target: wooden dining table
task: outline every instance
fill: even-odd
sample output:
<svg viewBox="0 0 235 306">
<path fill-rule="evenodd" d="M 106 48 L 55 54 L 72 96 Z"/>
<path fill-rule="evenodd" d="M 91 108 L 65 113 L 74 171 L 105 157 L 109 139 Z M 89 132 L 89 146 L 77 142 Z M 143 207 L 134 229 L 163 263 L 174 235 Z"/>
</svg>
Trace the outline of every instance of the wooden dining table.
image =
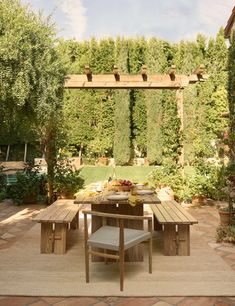
<svg viewBox="0 0 235 306">
<path fill-rule="evenodd" d="M 91 204 L 91 210 L 108 213 L 117 214 L 132 215 L 143 216 L 144 212 L 144 204 L 157 204 L 161 202 L 155 193 L 151 194 L 139 195 L 136 194 L 134 197 L 136 201 L 132 203 L 129 201 L 131 194 L 127 192 L 128 198 L 123 200 L 116 199 L 112 200 L 108 199 L 109 195 L 115 194 L 115 192 L 109 192 L 106 191 L 98 193 L 97 195 L 88 196 L 90 195 L 88 194 L 81 195 L 74 200 L 75 204 Z M 126 251 L 125 257 L 125 261 L 143 261 L 143 245 L 138 245 Z M 124 227 L 138 229 L 143 230 L 143 221 L 127 220 Z M 102 226 L 102 219 L 98 217 L 93 216 L 91 220 L 91 231 L 94 232 Z M 107 225 L 117 226 L 117 220 L 111 219 Z M 94 261 L 103 261 L 104 259 L 96 256 L 91 259 Z"/>
</svg>

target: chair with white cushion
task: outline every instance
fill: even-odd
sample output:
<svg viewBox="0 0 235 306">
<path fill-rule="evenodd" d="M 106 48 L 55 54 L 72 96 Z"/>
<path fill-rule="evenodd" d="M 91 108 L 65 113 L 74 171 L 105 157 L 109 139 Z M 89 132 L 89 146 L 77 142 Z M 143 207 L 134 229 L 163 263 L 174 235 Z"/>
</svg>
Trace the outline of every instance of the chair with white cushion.
<svg viewBox="0 0 235 306">
<path fill-rule="evenodd" d="M 149 273 L 152 273 L 152 217 L 148 216 L 135 216 L 129 215 L 111 214 L 93 211 L 83 211 L 84 215 L 84 229 L 85 251 L 86 282 L 89 283 L 89 255 L 92 254 L 98 256 L 104 257 L 105 261 L 109 258 L 119 260 L 120 274 L 120 290 L 123 291 L 124 269 L 124 254 L 126 250 L 132 247 L 145 241 L 148 241 L 149 251 Z M 94 216 L 97 216 L 103 218 L 103 226 L 89 236 L 88 231 L 87 214 Z M 139 230 L 128 228 L 124 228 L 124 220 L 148 220 L 148 230 Z M 118 222 L 118 227 L 107 225 L 107 218 L 115 218 Z M 95 251 L 91 248 L 99 248 L 104 249 L 104 252 Z M 117 254 L 108 254 L 106 250 L 109 250 L 117 252 Z"/>
</svg>

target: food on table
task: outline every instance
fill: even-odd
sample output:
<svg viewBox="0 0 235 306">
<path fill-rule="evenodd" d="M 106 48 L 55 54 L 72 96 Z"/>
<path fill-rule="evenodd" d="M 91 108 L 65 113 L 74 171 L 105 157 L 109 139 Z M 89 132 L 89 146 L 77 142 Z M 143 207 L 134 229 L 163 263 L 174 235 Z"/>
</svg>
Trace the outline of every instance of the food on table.
<svg viewBox="0 0 235 306">
<path fill-rule="evenodd" d="M 131 186 L 133 185 L 131 181 L 129 180 L 117 179 L 119 180 L 113 180 L 111 183 L 112 186 Z"/>
</svg>

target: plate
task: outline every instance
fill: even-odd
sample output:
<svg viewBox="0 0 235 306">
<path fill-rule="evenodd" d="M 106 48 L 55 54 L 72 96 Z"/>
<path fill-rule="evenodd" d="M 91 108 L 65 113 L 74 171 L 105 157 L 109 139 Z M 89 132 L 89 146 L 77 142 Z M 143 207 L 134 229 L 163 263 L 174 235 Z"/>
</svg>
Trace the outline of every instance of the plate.
<svg viewBox="0 0 235 306">
<path fill-rule="evenodd" d="M 154 193 L 154 191 L 150 190 L 145 190 L 141 189 L 143 190 L 138 190 L 135 192 L 139 195 L 150 195 Z"/>
<path fill-rule="evenodd" d="M 119 193 L 121 194 L 116 194 L 108 195 L 107 198 L 109 200 L 127 200 L 128 198 L 128 194 L 123 194 Z"/>
<path fill-rule="evenodd" d="M 140 184 L 135 184 L 136 188 L 142 188 L 146 185 L 142 184 L 138 183 Z"/>
</svg>

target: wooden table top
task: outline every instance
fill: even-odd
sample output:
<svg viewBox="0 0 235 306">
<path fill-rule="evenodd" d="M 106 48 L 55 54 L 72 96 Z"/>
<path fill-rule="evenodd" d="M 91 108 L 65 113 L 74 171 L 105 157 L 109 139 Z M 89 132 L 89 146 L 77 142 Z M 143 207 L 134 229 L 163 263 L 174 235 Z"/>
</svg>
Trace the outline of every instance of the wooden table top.
<svg viewBox="0 0 235 306">
<path fill-rule="evenodd" d="M 130 205 L 130 203 L 128 199 L 124 200 L 117 199 L 113 200 L 106 199 L 108 195 L 115 194 L 115 192 L 112 193 L 102 192 L 96 195 L 90 196 L 85 194 L 78 197 L 74 200 L 75 205 L 76 204 L 109 204 L 126 204 Z M 134 196 L 136 200 L 136 205 L 139 204 L 156 204 L 161 203 L 161 202 L 155 193 L 154 194 L 148 195 L 134 195 Z M 130 198 L 131 194 L 132 193 L 128 192 L 127 193 Z"/>
</svg>

